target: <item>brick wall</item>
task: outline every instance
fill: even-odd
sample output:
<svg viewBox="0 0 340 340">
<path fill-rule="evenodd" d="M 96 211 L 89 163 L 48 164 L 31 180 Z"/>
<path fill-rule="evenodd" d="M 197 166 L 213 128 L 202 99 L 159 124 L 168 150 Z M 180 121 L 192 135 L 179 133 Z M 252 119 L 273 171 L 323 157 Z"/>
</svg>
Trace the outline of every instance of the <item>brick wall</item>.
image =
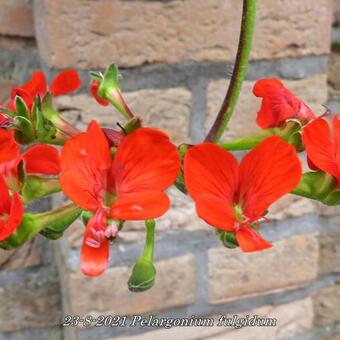
<svg viewBox="0 0 340 340">
<path fill-rule="evenodd" d="M 338 224 L 338 208 L 327 209 L 307 200 L 288 196 L 278 202 L 270 212 L 271 222 L 263 227 L 265 235 L 276 244 L 273 248 L 264 252 L 247 255 L 239 251 L 222 248 L 212 229 L 196 218 L 193 203 L 175 189 L 170 189 L 174 207 L 157 223 L 156 264 L 158 274 L 155 286 L 151 291 L 135 294 L 128 292 L 126 285 L 131 266 L 143 247 L 144 227 L 142 223 L 128 223 L 111 250 L 110 268 L 101 278 L 87 279 L 79 272 L 79 249 L 84 228 L 76 222 L 61 241 L 53 242 L 39 239 L 13 253 L 0 252 L 0 339 L 112 339 L 290 339 L 336 339 L 340 329 L 340 231 Z M 241 0 L 175 0 L 169 1 L 125 0 L 0 0 L 0 100 L 4 100 L 11 86 L 24 80 L 39 66 L 51 77 L 59 70 L 68 67 L 77 67 L 86 85 L 88 69 L 101 69 L 113 61 L 122 67 L 122 84 L 127 101 L 134 111 L 142 116 L 145 124 L 165 129 L 175 142 L 200 141 L 220 104 L 226 88 L 236 48 L 241 10 Z M 252 59 L 239 103 L 225 138 L 234 138 L 256 130 L 254 119 L 259 103 L 251 94 L 252 82 L 261 77 L 280 77 L 319 113 L 323 112 L 322 104 L 328 104 L 335 113 L 340 113 L 340 1 L 321 0 L 316 3 L 308 0 L 262 0 L 258 6 L 258 18 Z M 160 317 L 180 317 L 203 316 L 217 318 L 222 314 L 258 315 L 278 318 L 278 327 L 233 329 L 212 327 L 194 329 L 184 328 L 163 329 L 117 328 L 63 329 L 59 326 L 65 314 L 93 314 L 146 315 L 153 314 Z M 119 119 L 112 109 L 97 106 L 85 86 L 77 95 L 58 98 L 58 106 L 68 118 L 82 128 L 94 117 L 104 125 L 114 125 Z"/>
</svg>

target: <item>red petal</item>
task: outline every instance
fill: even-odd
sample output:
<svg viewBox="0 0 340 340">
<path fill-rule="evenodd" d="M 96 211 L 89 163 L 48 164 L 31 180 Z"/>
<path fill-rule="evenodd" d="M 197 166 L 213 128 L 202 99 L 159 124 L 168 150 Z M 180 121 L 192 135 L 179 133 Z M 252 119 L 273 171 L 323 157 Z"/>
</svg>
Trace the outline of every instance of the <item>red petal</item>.
<svg viewBox="0 0 340 340">
<path fill-rule="evenodd" d="M 58 74 L 53 81 L 50 87 L 50 91 L 52 95 L 57 96 L 73 92 L 77 90 L 81 85 L 81 81 L 77 72 L 78 71 L 72 70 L 67 70 L 69 71 L 64 71 Z"/>
<path fill-rule="evenodd" d="M 93 96 L 99 104 L 103 106 L 108 106 L 110 102 L 100 97 L 98 93 L 98 89 L 100 84 L 97 80 L 93 80 L 91 84 L 90 91 Z"/>
<path fill-rule="evenodd" d="M 47 84 L 45 76 L 42 71 L 36 71 L 32 76 L 32 77 L 28 82 L 21 86 L 13 89 L 11 94 L 11 98 L 14 99 L 15 95 L 19 95 L 24 99 L 27 105 L 31 107 L 31 101 L 33 104 L 34 97 L 39 94 L 42 98 L 46 93 L 47 89 Z M 30 97 L 30 102 L 26 101 L 28 94 Z M 20 95 L 20 90 L 22 92 Z"/>
<path fill-rule="evenodd" d="M 0 216 L 4 214 L 8 214 L 10 212 L 11 202 L 8 188 L 6 183 L 3 177 L 1 175 L 0 178 L 0 198 L 1 196 L 0 203 Z"/>
<path fill-rule="evenodd" d="M 195 200 L 201 195 L 213 195 L 228 201 L 232 201 L 234 195 L 237 189 L 238 183 L 239 171 L 236 158 L 229 152 L 214 144 L 210 143 L 202 143 L 188 150 L 185 156 L 184 163 L 184 177 L 186 187 L 191 197 Z"/>
<path fill-rule="evenodd" d="M 120 219 L 125 220 L 143 220 L 155 218 L 159 217 L 165 213 L 169 209 L 170 203 L 168 196 L 164 193 L 160 191 L 145 191 L 147 192 L 130 193 L 119 196 L 117 201 L 112 205 L 111 210 L 111 217 Z"/>
<path fill-rule="evenodd" d="M 257 120 L 257 124 L 262 128 L 268 128 L 278 126 L 286 120 L 290 118 L 295 118 L 306 121 L 316 118 L 312 111 L 302 100 L 297 97 L 290 91 L 277 79 L 261 79 L 256 82 L 253 89 L 253 93 L 258 97 L 262 97 L 263 99 L 260 110 L 258 111 Z"/>
<path fill-rule="evenodd" d="M 10 209 L 10 213 L 8 221 L 3 224 L 0 230 L 0 241 L 2 241 L 9 237 L 20 225 L 23 217 L 24 211 L 23 203 L 22 202 L 18 193 L 16 191 L 13 196 Z"/>
<path fill-rule="evenodd" d="M 310 169 L 315 171 L 319 171 L 320 170 L 311 160 L 307 155 L 307 163 Z"/>
<path fill-rule="evenodd" d="M 148 128 L 140 128 L 123 139 L 114 158 L 109 186 L 112 190 L 114 186 L 118 195 L 125 193 L 152 191 L 162 191 L 169 187 L 175 180 L 179 174 L 180 166 L 180 158 L 176 146 L 171 143 L 167 135 L 160 131 Z"/>
<path fill-rule="evenodd" d="M 239 245 L 241 249 L 245 252 L 253 252 L 266 249 L 272 247 L 272 244 L 267 241 L 255 231 L 252 228 L 248 227 L 244 227 L 237 231 L 236 234 L 236 238 Z"/>
<path fill-rule="evenodd" d="M 224 200 L 212 195 L 200 195 L 196 200 L 196 209 L 198 216 L 202 219 L 208 224 L 222 230 L 229 231 L 234 231 L 234 224 L 236 220 L 231 208 L 232 202 L 230 201 Z"/>
<path fill-rule="evenodd" d="M 322 118 L 318 118 L 303 128 L 303 132 L 302 139 L 305 146 L 306 151 L 309 158 L 314 164 L 318 168 L 330 174 L 339 179 L 340 179 L 340 174 L 336 159 L 336 153 L 335 146 L 331 138 L 331 134 L 330 129 L 326 121 Z"/>
<path fill-rule="evenodd" d="M 27 91 L 31 93 L 34 98 L 38 94 L 41 98 L 44 97 L 47 91 L 47 83 L 46 78 L 43 72 L 41 71 L 37 71 L 33 74 L 32 78 L 24 87 Z"/>
<path fill-rule="evenodd" d="M 96 214 L 90 220 L 87 225 L 83 241 L 80 260 L 81 264 L 81 270 L 85 275 L 90 276 L 97 276 L 103 273 L 107 268 L 108 261 L 109 255 L 109 243 L 108 239 L 104 239 L 100 244 L 99 248 L 95 248 L 87 244 L 86 241 L 89 237 L 92 237 L 92 233 L 91 228 L 94 228 L 98 230 L 104 230 L 106 226 L 106 216 L 103 221 L 99 221 L 99 226 L 95 224 Z"/>
<path fill-rule="evenodd" d="M 300 181 L 302 171 L 300 162 L 293 147 L 277 136 L 273 136 L 268 138 L 257 146 L 244 157 L 240 166 L 240 184 L 239 201 L 243 208 L 243 212 L 248 218 L 255 219 L 261 217 L 271 204 L 294 189 Z"/>
<path fill-rule="evenodd" d="M 94 211 L 100 206 L 103 200 L 103 192 L 106 188 L 108 172 L 111 166 L 111 155 L 107 140 L 102 130 L 96 121 L 92 121 L 89 125 L 87 132 L 78 135 L 69 139 L 65 144 L 61 153 L 61 165 L 60 182 L 63 190 L 67 197 L 84 209 Z"/>
<path fill-rule="evenodd" d="M 51 146 L 45 145 L 35 145 L 26 151 L 23 155 L 23 159 L 25 163 L 25 168 L 27 173 L 32 174 L 46 174 L 55 175 L 60 172 L 60 165 L 59 154 L 57 149 Z"/>
<path fill-rule="evenodd" d="M 269 79 L 271 78 L 266 78 L 258 80 L 257 80 L 254 85 L 253 90 L 254 95 L 258 97 L 264 97 L 269 93 L 273 91 L 282 89 L 285 87 L 284 86 L 281 81 L 275 78 Z"/>
<path fill-rule="evenodd" d="M 14 137 L 14 131 L 12 130 L 8 131 L 6 130 L 1 128 L 0 131 L 0 164 L 15 160 L 20 156 L 20 152 L 19 145 L 16 141 Z"/>
</svg>

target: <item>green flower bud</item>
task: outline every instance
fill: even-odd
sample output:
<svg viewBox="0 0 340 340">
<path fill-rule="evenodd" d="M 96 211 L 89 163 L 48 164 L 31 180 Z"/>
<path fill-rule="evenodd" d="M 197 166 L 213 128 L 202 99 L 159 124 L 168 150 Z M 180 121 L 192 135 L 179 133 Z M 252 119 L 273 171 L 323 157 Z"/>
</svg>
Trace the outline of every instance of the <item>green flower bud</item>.
<svg viewBox="0 0 340 340">
<path fill-rule="evenodd" d="M 216 229 L 216 233 L 220 239 L 223 245 L 227 248 L 231 249 L 235 248 L 239 246 L 237 242 L 235 233 L 223 231 L 223 230 Z"/>
<path fill-rule="evenodd" d="M 133 292 L 141 292 L 145 291 L 149 289 L 153 286 L 155 281 L 156 271 L 154 264 L 150 261 L 142 256 L 136 262 L 132 270 L 132 273 L 128 281 L 128 289 Z"/>
</svg>

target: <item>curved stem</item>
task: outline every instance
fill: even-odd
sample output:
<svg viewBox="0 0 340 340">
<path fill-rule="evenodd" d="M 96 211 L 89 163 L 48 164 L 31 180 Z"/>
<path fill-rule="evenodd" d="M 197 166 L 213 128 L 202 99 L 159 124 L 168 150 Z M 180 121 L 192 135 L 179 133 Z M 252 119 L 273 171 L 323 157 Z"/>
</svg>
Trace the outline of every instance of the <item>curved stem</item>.
<svg viewBox="0 0 340 340">
<path fill-rule="evenodd" d="M 256 11 L 256 0 L 243 0 L 243 9 L 241 29 L 237 54 L 234 68 L 227 93 L 217 117 L 206 138 L 206 141 L 218 142 L 227 126 L 236 105 L 246 73 L 249 59 L 255 23 Z"/>
</svg>

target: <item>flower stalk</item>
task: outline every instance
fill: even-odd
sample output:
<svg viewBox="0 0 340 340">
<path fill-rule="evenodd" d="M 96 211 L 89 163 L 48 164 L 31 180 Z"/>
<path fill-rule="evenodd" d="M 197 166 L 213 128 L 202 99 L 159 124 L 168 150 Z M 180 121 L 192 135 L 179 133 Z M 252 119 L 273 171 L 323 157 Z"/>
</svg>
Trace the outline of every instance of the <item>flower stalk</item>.
<svg viewBox="0 0 340 340">
<path fill-rule="evenodd" d="M 252 43 L 255 24 L 256 12 L 256 0 L 243 0 L 243 9 L 241 29 L 237 54 L 234 69 L 226 95 L 216 119 L 205 140 L 217 143 L 222 136 L 232 115 L 238 99 L 247 70 Z"/>
<path fill-rule="evenodd" d="M 156 271 L 155 267 L 153 263 L 154 246 L 155 220 L 145 220 L 146 232 L 146 237 L 143 255 L 138 258 L 132 270 L 132 273 L 129 279 L 128 283 L 128 287 L 130 291 L 135 292 L 141 292 L 145 291 L 149 289 L 153 286 L 155 281 Z"/>
</svg>

